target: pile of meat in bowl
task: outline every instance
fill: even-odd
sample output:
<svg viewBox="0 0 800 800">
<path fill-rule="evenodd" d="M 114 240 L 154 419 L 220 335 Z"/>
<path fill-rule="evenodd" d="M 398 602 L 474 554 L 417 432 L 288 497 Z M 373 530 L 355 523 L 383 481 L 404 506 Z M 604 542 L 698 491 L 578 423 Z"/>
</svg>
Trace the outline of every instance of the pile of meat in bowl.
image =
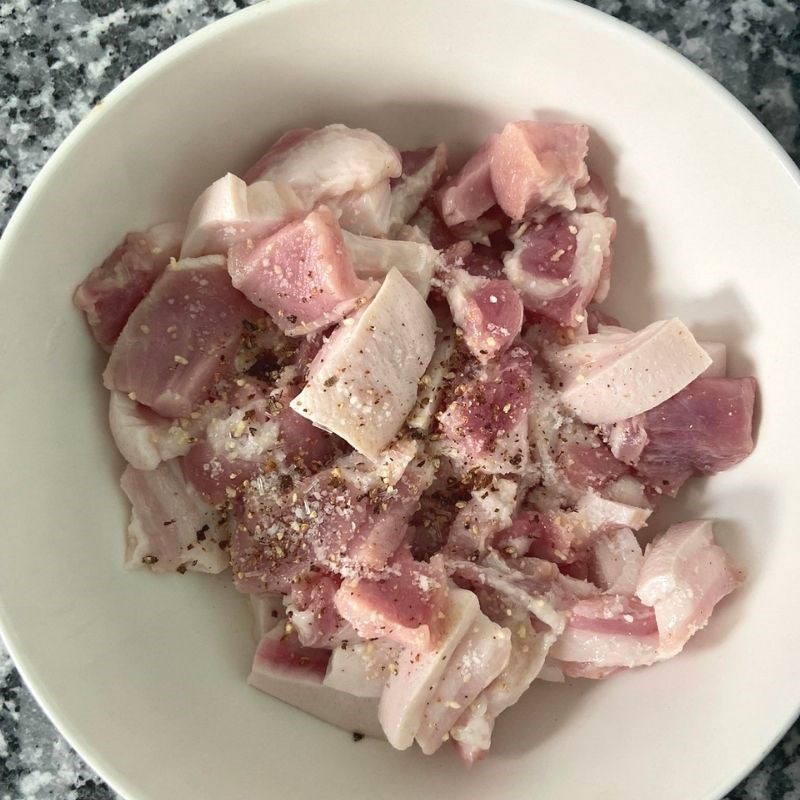
<svg viewBox="0 0 800 800">
<path fill-rule="evenodd" d="M 110 428 L 127 465 L 121 484 L 132 505 L 125 563 L 159 572 L 230 572 L 236 588 L 251 597 L 258 637 L 250 684 L 355 733 L 382 736 L 400 750 L 416 743 L 429 755 L 450 740 L 469 764 L 488 751 L 495 719 L 537 679 L 598 678 L 675 656 L 742 577 L 717 543 L 708 520 L 688 521 L 659 532 L 644 549 L 636 537 L 664 496 L 674 496 L 691 475 L 728 469 L 752 451 L 754 378 L 726 378 L 724 343 L 699 342 L 679 319 L 660 320 L 634 332 L 600 310 L 611 283 L 611 249 L 616 227 L 602 182 L 587 170 L 588 127 L 523 121 L 509 124 L 485 143 L 456 174 L 448 174 L 446 146 L 400 152 L 373 133 L 340 125 L 289 131 L 241 178 L 228 173 L 200 194 L 187 220 L 130 234 L 75 293 L 96 339 L 111 354 L 102 379 L 110 392 Z"/>
</svg>

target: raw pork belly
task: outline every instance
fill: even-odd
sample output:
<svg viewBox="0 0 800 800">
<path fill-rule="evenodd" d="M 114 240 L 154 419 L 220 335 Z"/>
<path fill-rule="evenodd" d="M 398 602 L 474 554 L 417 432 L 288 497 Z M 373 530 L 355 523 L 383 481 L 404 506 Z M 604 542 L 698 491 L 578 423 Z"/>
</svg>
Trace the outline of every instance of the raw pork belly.
<svg viewBox="0 0 800 800">
<path fill-rule="evenodd" d="M 448 742 L 467 765 L 487 755 L 498 719 L 536 680 L 599 679 L 676 656 L 744 577 L 715 538 L 711 520 L 688 520 L 639 541 L 663 495 L 674 495 L 691 475 L 716 473 L 739 464 L 754 448 L 755 378 L 728 376 L 725 344 L 697 340 L 683 322 L 671 317 L 631 331 L 601 306 L 611 287 L 615 223 L 603 179 L 588 168 L 589 128 L 522 120 L 491 134 L 458 171 L 450 172 L 445 144 L 399 150 L 373 132 L 339 125 L 289 130 L 242 176 L 223 174 L 199 195 L 185 225 L 173 222 L 130 233 L 74 294 L 96 340 L 111 353 L 104 373 L 112 437 L 128 464 L 120 482 L 132 505 L 124 564 L 159 572 L 230 572 L 234 586 L 251 600 L 257 644 L 248 683 L 341 729 L 432 755 Z"/>
</svg>

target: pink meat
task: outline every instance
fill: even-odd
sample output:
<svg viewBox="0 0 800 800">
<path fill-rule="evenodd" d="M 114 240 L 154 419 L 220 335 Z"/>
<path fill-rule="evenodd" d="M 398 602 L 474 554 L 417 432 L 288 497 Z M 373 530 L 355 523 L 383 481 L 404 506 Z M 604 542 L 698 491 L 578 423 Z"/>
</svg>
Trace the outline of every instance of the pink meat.
<svg viewBox="0 0 800 800">
<path fill-rule="evenodd" d="M 504 256 L 505 274 L 520 293 L 527 309 L 550 319 L 562 325 L 574 327 L 585 321 L 587 305 L 597 296 L 602 274 L 610 259 L 610 247 L 616 228 L 615 221 L 596 213 L 570 212 L 551 216 L 544 222 L 532 224 L 517 238 L 513 250 Z"/>
<path fill-rule="evenodd" d="M 228 567 L 227 534 L 218 521 L 216 512 L 186 483 L 177 460 L 172 460 L 161 464 L 153 470 L 144 471 L 128 466 L 121 479 L 121 486 L 133 506 L 127 539 L 125 561 L 127 566 L 148 566 L 153 572 L 190 571 L 217 573 Z"/>
<path fill-rule="evenodd" d="M 517 472 L 527 465 L 528 451 L 527 413 L 531 400 L 531 377 L 533 368 L 530 353 L 525 347 L 516 346 L 491 362 L 476 375 L 455 382 L 456 396 L 439 416 L 443 436 L 448 447 L 447 453 L 466 469 L 479 467 L 492 472 Z"/>
<path fill-rule="evenodd" d="M 441 557 L 435 555 L 429 563 L 415 561 L 405 549 L 377 577 L 344 581 L 335 598 L 336 609 L 353 627 L 362 638 L 369 639 L 384 637 L 419 651 L 426 651 L 436 646 L 439 641 L 447 600 L 447 578 Z"/>
<path fill-rule="evenodd" d="M 315 471 L 330 462 L 336 451 L 336 444 L 332 436 L 316 426 L 309 420 L 294 411 L 289 404 L 300 391 L 300 386 L 291 384 L 283 388 L 277 400 L 281 407 L 277 417 L 279 425 L 279 438 L 281 447 L 287 459 L 296 466 L 310 472 Z"/>
<path fill-rule="evenodd" d="M 259 468 L 256 462 L 239 459 L 231 459 L 222 454 L 217 453 L 209 443 L 203 441 L 194 444 L 182 460 L 182 467 L 185 478 L 208 503 L 217 506 L 226 503 L 241 485 L 255 475 Z"/>
<path fill-rule="evenodd" d="M 568 443 L 562 448 L 557 462 L 566 479 L 573 487 L 583 490 L 599 490 L 609 482 L 617 479 L 629 471 L 626 465 L 617 460 L 608 447 L 601 443 L 595 445 L 580 443 Z"/>
<path fill-rule="evenodd" d="M 353 641 L 357 638 L 352 627 L 337 611 L 335 604 L 335 596 L 341 585 L 341 578 L 324 573 L 312 573 L 292 585 L 291 591 L 286 600 L 286 612 L 301 644 L 308 647 L 330 648 L 339 646 L 345 641 Z"/>
<path fill-rule="evenodd" d="M 110 351 L 132 312 L 145 296 L 172 258 L 177 258 L 180 251 L 184 225 L 177 223 L 167 223 L 155 227 L 145 232 L 128 233 L 122 243 L 96 268 L 87 277 L 75 292 L 74 303 L 86 316 L 94 337 L 103 348 Z"/>
<path fill-rule="evenodd" d="M 453 269 L 448 276 L 447 298 L 455 324 L 461 329 L 467 348 L 483 365 L 508 349 L 521 331 L 523 317 L 523 307 L 519 295 L 509 281 L 476 277 L 461 269 Z"/>
<path fill-rule="evenodd" d="M 489 153 L 491 182 L 498 203 L 510 218 L 521 220 L 542 205 L 562 206 L 570 211 L 576 207 L 575 189 L 588 182 L 588 173 L 585 160 L 588 149 L 589 128 L 582 124 L 551 124 L 528 121 L 507 124 L 499 136 L 492 142 Z"/>
<path fill-rule="evenodd" d="M 455 176 L 450 179 L 436 194 L 436 203 L 442 218 L 449 227 L 468 221 L 476 220 L 496 203 L 490 173 L 489 152 L 495 137 L 491 137 L 485 144 L 478 149 Z"/>
<path fill-rule="evenodd" d="M 222 257 L 214 256 L 201 259 L 187 259 L 166 270 L 129 318 L 114 347 L 103 377 L 106 387 L 123 392 L 165 417 L 187 416 L 197 404 L 207 398 L 214 383 L 227 376 L 233 367 L 233 358 L 240 343 L 243 321 L 257 319 L 261 314 L 232 286 Z"/>
<path fill-rule="evenodd" d="M 281 673 L 292 676 L 296 680 L 306 679 L 312 682 L 321 682 L 325 675 L 330 657 L 330 652 L 326 650 L 303 646 L 291 637 L 280 637 L 273 635 L 267 635 L 260 640 L 255 657 L 254 670 L 268 670 L 272 673 Z"/>
<path fill-rule="evenodd" d="M 755 378 L 712 378 L 700 377 L 665 402 L 644 414 L 642 425 L 648 439 L 634 468 L 657 492 L 674 495 L 686 479 L 693 473 L 711 474 L 731 468 L 749 455 L 753 449 L 753 414 L 756 389 Z"/>
<path fill-rule="evenodd" d="M 329 326 L 338 321 L 365 299 L 372 288 L 370 283 L 358 279 L 346 250 L 338 223 L 328 208 L 322 207 L 307 215 L 303 220 L 287 225 L 269 238 L 256 242 L 245 242 L 233 246 L 229 252 L 228 267 L 235 287 L 240 290 L 256 305 L 266 310 L 283 332 L 293 336 L 305 335 Z"/>
</svg>

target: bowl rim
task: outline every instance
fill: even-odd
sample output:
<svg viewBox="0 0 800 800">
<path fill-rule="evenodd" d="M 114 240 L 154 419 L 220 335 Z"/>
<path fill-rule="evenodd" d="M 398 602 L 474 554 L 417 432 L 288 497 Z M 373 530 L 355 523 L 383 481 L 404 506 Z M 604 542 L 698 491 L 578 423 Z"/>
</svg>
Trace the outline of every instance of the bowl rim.
<svg viewBox="0 0 800 800">
<path fill-rule="evenodd" d="M 318 5 L 329 0 L 267 0 L 236 11 L 209 23 L 172 44 L 136 69 L 105 96 L 83 117 L 50 156 L 36 175 L 12 214 L 0 240 L 0 271 L 13 242 L 20 236 L 29 209 L 44 190 L 52 173 L 70 157 L 72 150 L 103 114 L 143 87 L 170 63 L 178 61 L 216 37 L 249 23 L 254 19 L 280 13 L 289 7 Z M 569 15 L 582 15 L 599 28 L 650 48 L 690 78 L 701 83 L 733 111 L 760 139 L 776 161 L 800 190 L 800 169 L 774 136 L 746 105 L 708 73 L 673 48 L 629 23 L 577 0 L 514 0 L 521 4 Z M 24 655 L 24 636 L 16 632 L 12 621 L 5 608 L 0 589 L 0 635 L 16 668 L 34 699 L 58 731 L 83 761 L 121 797 L 134 800 L 136 787 L 95 749 L 88 738 L 59 713 L 46 685 L 39 683 L 34 677 L 35 670 Z M 787 732 L 800 715 L 800 690 L 792 703 L 787 702 L 787 713 L 777 724 L 774 736 L 742 764 L 738 772 L 718 788 L 717 798 L 721 798 L 751 773 Z"/>
</svg>

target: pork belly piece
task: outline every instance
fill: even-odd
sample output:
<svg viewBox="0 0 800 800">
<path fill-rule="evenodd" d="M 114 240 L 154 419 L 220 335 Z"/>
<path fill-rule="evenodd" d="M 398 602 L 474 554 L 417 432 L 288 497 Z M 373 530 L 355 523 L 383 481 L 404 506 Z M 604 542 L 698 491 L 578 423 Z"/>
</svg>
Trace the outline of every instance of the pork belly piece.
<svg viewBox="0 0 800 800">
<path fill-rule="evenodd" d="M 712 522 L 708 520 L 697 520 L 674 525 L 648 545 L 636 588 L 636 595 L 645 603 L 653 608 L 661 639 L 660 654 L 662 658 L 668 658 L 680 652 L 689 638 L 706 625 L 716 604 L 742 583 L 742 572 L 733 566 L 722 548 L 715 543 Z"/>
<path fill-rule="evenodd" d="M 127 567 L 146 566 L 155 572 L 190 571 L 217 573 L 227 568 L 229 561 L 227 549 L 228 532 L 219 526 L 216 510 L 205 502 L 184 479 L 178 460 L 161 463 L 156 469 L 145 471 L 128 466 L 122 476 L 121 485 L 132 505 L 132 515 L 127 537 L 125 563 Z"/>
<path fill-rule="evenodd" d="M 436 323 L 433 314 L 419 293 L 396 269 L 391 269 L 375 297 L 362 313 L 343 324 L 323 347 L 312 364 L 307 385 L 291 403 L 293 409 L 319 426 L 341 437 L 366 456 L 373 458 L 394 439 L 415 403 L 418 383 L 433 356 Z"/>
<path fill-rule="evenodd" d="M 440 214 L 447 226 L 452 226 L 477 219 L 497 203 L 490 175 L 490 150 L 495 137 L 491 136 L 470 158 L 457 174 L 451 178 L 435 194 L 435 201 Z"/>
<path fill-rule="evenodd" d="M 243 320 L 256 320 L 261 314 L 233 287 L 222 256 L 210 256 L 199 259 L 185 259 L 169 267 L 131 315 L 115 345 L 103 376 L 105 387 L 126 393 L 164 417 L 186 417 L 201 402 L 207 398 L 214 383 L 229 375 L 241 339 Z"/>
<path fill-rule="evenodd" d="M 527 470 L 529 462 L 528 443 L 528 409 L 531 402 L 531 379 L 533 367 L 529 350 L 525 347 L 518 345 L 493 360 L 474 375 L 468 375 L 455 382 L 457 389 L 455 396 L 438 416 L 442 433 L 441 449 L 463 473 L 476 469 L 492 474 L 522 474 Z"/>
<path fill-rule="evenodd" d="M 577 672 L 569 671 L 582 677 L 603 678 L 613 668 L 643 666 L 672 657 L 680 652 L 694 633 L 705 626 L 716 604 L 742 582 L 741 573 L 731 565 L 725 553 L 714 541 L 711 521 L 701 520 L 675 525 L 659 536 L 646 548 L 635 589 L 635 596 L 607 593 L 602 596 L 581 600 L 572 607 L 568 626 L 550 652 L 553 657 L 582 665 Z M 625 579 L 630 587 L 629 574 Z"/>
<path fill-rule="evenodd" d="M 424 719 L 427 704 L 433 696 L 457 647 L 481 613 L 476 595 L 469 591 L 453 588 L 448 593 L 449 599 L 444 621 L 441 641 L 435 649 L 422 652 L 418 652 L 409 647 L 400 652 L 395 668 L 387 681 L 379 702 L 379 717 L 382 728 L 390 744 L 397 749 L 404 750 L 411 746 Z"/>
<path fill-rule="evenodd" d="M 588 126 L 581 124 L 553 124 L 529 121 L 507 123 L 499 135 L 492 141 L 489 151 L 491 184 L 499 205 L 510 218 L 519 220 L 524 219 L 541 205 L 547 204 L 572 210 L 576 208 L 575 189 L 586 184 L 589 176 L 585 160 L 588 150 Z"/>
<path fill-rule="evenodd" d="M 166 419 L 121 392 L 113 391 L 110 393 L 109 410 L 109 423 L 112 436 L 121 454 L 130 465 L 141 470 L 155 469 L 160 463 L 185 454 L 192 447 L 193 433 L 174 420 Z"/>
<path fill-rule="evenodd" d="M 584 422 L 597 425 L 609 424 L 633 417 L 654 408 L 683 389 L 710 365 L 711 359 L 680 320 L 674 318 L 653 323 L 637 333 L 617 332 L 577 336 L 575 343 L 545 355 L 562 383 L 561 400 Z"/>
<path fill-rule="evenodd" d="M 563 326 L 575 327 L 586 321 L 586 306 L 595 298 L 598 302 L 605 297 L 600 285 L 603 271 L 610 269 L 611 246 L 616 230 L 616 221 L 595 212 L 568 212 L 551 216 L 543 222 L 522 227 L 514 242 L 514 248 L 504 255 L 504 270 L 507 277 L 519 292 L 527 309 L 554 321 Z"/>
<path fill-rule="evenodd" d="M 392 195 L 390 182 L 387 178 L 366 191 L 348 193 L 342 197 L 328 200 L 327 204 L 333 211 L 338 213 L 341 228 L 354 234 L 375 237 L 385 237 L 389 232 L 392 222 L 391 212 L 392 208 Z"/>
<path fill-rule="evenodd" d="M 712 474 L 731 468 L 746 458 L 754 449 L 753 430 L 753 414 L 757 384 L 755 378 L 714 378 L 700 377 L 665 402 L 645 413 L 641 424 L 646 432 L 647 441 L 634 467 L 638 474 L 660 493 L 674 495 L 686 479 L 693 473 Z"/>
<path fill-rule="evenodd" d="M 357 278 L 345 247 L 340 226 L 330 210 L 323 206 L 313 211 L 301 220 L 288 224 L 271 236 L 258 242 L 248 241 L 234 245 L 229 252 L 228 266 L 234 285 L 257 306 L 266 310 L 283 332 L 291 336 L 305 335 L 330 326 L 340 320 L 374 292 L 374 286 Z"/>
<path fill-rule="evenodd" d="M 185 236 L 181 248 L 181 259 L 215 254 L 226 255 L 230 246 L 248 239 L 256 240 L 269 236 L 291 221 L 303 215 L 306 209 L 288 184 L 269 181 L 260 181 L 249 186 L 240 178 L 229 173 L 213 183 L 198 197 L 189 214 Z"/>
<path fill-rule="evenodd" d="M 450 736 L 451 729 L 471 704 L 498 676 L 508 665 L 511 655 L 511 632 L 492 621 L 480 612 L 448 660 L 447 666 L 436 688 L 426 705 L 424 716 L 415 737 L 423 753 L 430 755 L 437 751 Z"/>
<path fill-rule="evenodd" d="M 502 712 L 516 703 L 540 673 L 549 650 L 556 637 L 550 631 L 537 631 L 531 623 L 529 615 L 518 612 L 494 617 L 482 607 L 483 611 L 510 632 L 511 650 L 508 664 L 493 681 L 484 689 L 459 718 L 450 731 L 450 735 L 462 760 L 469 765 L 488 754 L 495 722 Z"/>
<path fill-rule="evenodd" d="M 447 600 L 447 578 L 441 556 L 434 556 L 429 563 L 415 561 L 407 551 L 402 551 L 375 577 L 353 579 L 344 581 L 335 596 L 335 608 L 353 627 L 358 635 L 365 639 L 385 638 L 420 651 L 427 651 L 437 645 L 440 639 Z"/>
<path fill-rule="evenodd" d="M 523 318 L 523 305 L 518 293 L 509 281 L 472 276 L 463 269 L 455 268 L 449 273 L 447 284 L 447 298 L 455 324 L 460 328 L 469 351 L 483 364 L 509 349 L 520 332 Z"/>
<path fill-rule="evenodd" d="M 423 298 L 427 298 L 434 272 L 440 261 L 440 255 L 432 246 L 423 243 L 374 238 L 352 234 L 345 231 L 343 237 L 345 246 L 357 275 L 360 279 L 382 281 L 392 268 L 396 268 L 418 291 Z"/>
<path fill-rule="evenodd" d="M 393 233 L 396 233 L 399 228 L 409 222 L 447 170 L 447 150 L 445 144 L 440 144 L 435 147 L 401 151 L 402 174 L 391 181 L 391 209 L 390 214 Z"/>
<path fill-rule="evenodd" d="M 318 130 L 302 129 L 288 132 L 243 176 L 248 184 L 259 180 L 282 181 L 288 183 L 308 208 L 329 198 L 339 198 L 349 193 L 367 191 L 382 181 L 401 176 L 402 168 L 399 152 L 376 134 L 363 129 L 352 129 L 340 124 L 332 124 Z"/>
<path fill-rule="evenodd" d="M 256 651 L 248 681 L 250 685 L 286 703 L 344 730 L 384 739 L 377 715 L 378 702 L 376 698 L 360 697 L 333 689 L 322 684 L 330 655 L 330 651 L 303 647 L 290 637 L 285 636 L 279 629 L 269 633 L 262 638 Z"/>
<path fill-rule="evenodd" d="M 635 594 L 644 559 L 641 546 L 630 528 L 619 528 L 594 542 L 592 549 L 592 562 L 589 573 L 591 580 L 605 592 L 611 594 L 620 594 L 630 596 Z"/>
<path fill-rule="evenodd" d="M 103 262 L 88 275 L 75 292 L 74 303 L 85 314 L 93 336 L 104 349 L 110 352 L 131 313 L 145 296 L 172 258 L 178 258 L 184 233 L 184 225 L 180 223 L 165 223 L 153 227 L 146 231 L 129 233 L 122 242 Z"/>
</svg>

